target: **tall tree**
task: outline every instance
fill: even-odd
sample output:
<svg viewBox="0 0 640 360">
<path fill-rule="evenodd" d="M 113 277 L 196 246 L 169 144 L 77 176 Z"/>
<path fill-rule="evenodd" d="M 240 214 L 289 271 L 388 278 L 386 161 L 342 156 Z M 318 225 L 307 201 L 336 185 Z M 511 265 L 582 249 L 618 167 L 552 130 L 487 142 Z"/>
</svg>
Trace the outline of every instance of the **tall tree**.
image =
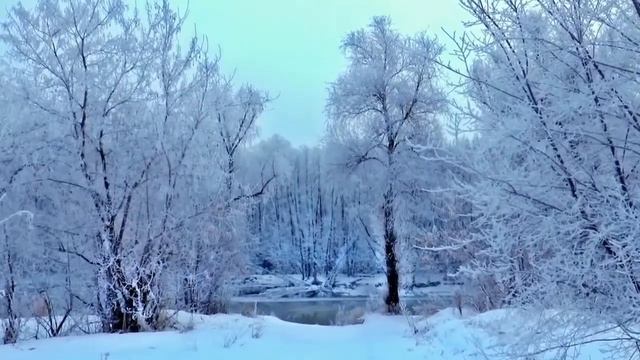
<svg viewBox="0 0 640 360">
<path fill-rule="evenodd" d="M 570 309 L 573 313 L 588 314 L 589 320 L 607 322 L 624 330 L 627 323 L 635 323 L 639 313 L 640 277 L 635 260 L 640 253 L 637 238 L 640 120 L 638 90 L 640 29 L 634 1 L 560 1 L 550 0 L 522 1 L 513 0 L 497 1 L 464 0 L 460 3 L 476 21 L 482 36 L 458 38 L 459 56 L 466 62 L 465 71 L 457 71 L 466 81 L 466 95 L 474 102 L 465 114 L 475 121 L 479 138 L 473 159 L 465 168 L 476 180 L 466 193 L 475 208 L 477 228 L 464 246 L 477 251 L 464 270 L 481 285 L 489 306 L 518 304 Z M 570 325 L 589 331 L 592 324 L 583 318 Z"/>
<path fill-rule="evenodd" d="M 374 162 L 382 177 L 380 184 L 382 195 L 382 222 L 388 293 L 385 300 L 389 312 L 399 312 L 399 281 L 397 249 L 398 237 L 397 222 L 399 197 L 402 178 L 408 173 L 402 160 L 404 155 L 411 151 L 410 141 L 412 137 L 422 138 L 421 134 L 427 134 L 439 128 L 435 116 L 443 109 L 445 102 L 444 95 L 437 85 L 436 61 L 441 52 L 441 47 L 435 40 L 422 33 L 406 37 L 394 30 L 388 17 L 375 17 L 367 28 L 355 31 L 347 35 L 343 41 L 342 48 L 349 61 L 348 69 L 331 85 L 327 107 L 331 120 L 329 127 L 333 137 L 344 144 L 350 153 L 349 167 L 361 166 L 366 162 Z"/>
<path fill-rule="evenodd" d="M 12 55 L 7 67 L 15 74 L 25 107 L 47 119 L 48 142 L 52 143 L 42 155 L 52 160 L 46 180 L 71 195 L 55 198 L 57 209 L 75 210 L 73 218 L 82 213 L 76 246 L 59 245 L 59 250 L 77 256 L 89 265 L 96 281 L 97 299 L 91 302 L 101 318 L 104 331 L 135 331 L 154 323 L 159 311 L 159 280 L 173 246 L 171 230 L 180 226 L 174 213 L 179 181 L 184 173 L 186 156 L 205 118 L 202 105 L 217 71 L 216 62 L 208 60 L 204 46 L 194 37 L 183 51 L 177 43 L 185 17 L 173 11 L 166 0 L 149 4 L 142 18 L 122 1 L 90 0 L 73 0 L 58 2 L 41 0 L 31 12 L 20 5 L 12 9 L 1 37 Z M 66 220 L 63 227 L 72 228 L 72 220 Z"/>
</svg>

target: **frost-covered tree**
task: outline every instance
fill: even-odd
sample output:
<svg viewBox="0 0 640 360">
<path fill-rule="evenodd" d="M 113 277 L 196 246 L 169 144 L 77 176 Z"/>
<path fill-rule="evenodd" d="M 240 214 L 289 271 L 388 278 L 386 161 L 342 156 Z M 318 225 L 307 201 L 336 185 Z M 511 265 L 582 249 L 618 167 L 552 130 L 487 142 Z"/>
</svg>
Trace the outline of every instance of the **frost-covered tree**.
<svg viewBox="0 0 640 360">
<path fill-rule="evenodd" d="M 187 292 L 193 269 L 183 265 L 192 264 L 208 279 L 226 279 L 219 271 L 234 269 L 213 266 L 228 260 L 241 265 L 236 255 L 243 250 L 220 225 L 219 219 L 227 219 L 229 199 L 223 185 L 228 178 L 215 161 L 223 158 L 218 150 L 220 125 L 232 130 L 238 121 L 225 116 L 222 120 L 217 115 L 226 110 L 219 102 L 229 90 L 218 69 L 217 58 L 208 56 L 206 43 L 193 36 L 184 48 L 179 41 L 186 18 L 172 9 L 167 1 L 151 2 L 143 10 L 131 8 L 123 1 L 89 0 L 49 1 L 41 0 L 31 10 L 17 4 L 10 12 L 1 37 L 10 55 L 4 65 L 27 123 L 40 126 L 37 137 L 30 138 L 40 146 L 37 156 L 39 173 L 26 193 L 37 202 L 36 227 L 52 262 L 57 254 L 73 256 L 75 271 L 73 295 L 91 307 L 91 311 L 100 315 L 103 331 L 134 331 L 154 326 L 161 308 Z M 233 96 L 251 103 L 251 122 L 240 128 L 241 140 L 233 138 L 232 149 L 240 147 L 245 135 L 252 130 L 263 105 L 254 105 L 253 97 L 244 98 L 244 90 Z M 193 247 L 179 244 L 183 238 L 191 239 Z M 193 251 L 207 261 L 201 263 L 188 252 Z M 168 268 L 180 273 L 165 273 Z"/>
<path fill-rule="evenodd" d="M 444 108 L 444 96 L 437 83 L 438 74 L 435 62 L 441 51 L 440 44 L 423 33 L 411 36 L 402 35 L 392 27 L 390 19 L 385 17 L 375 17 L 368 28 L 355 31 L 347 35 L 341 44 L 349 62 L 348 69 L 331 85 L 327 109 L 331 119 L 329 127 L 332 137 L 345 146 L 349 158 L 347 164 L 352 167 L 367 165 L 373 167 L 380 178 L 377 188 L 381 191 L 382 225 L 388 292 L 385 301 L 390 312 L 397 312 L 399 301 L 399 282 L 397 249 L 398 239 L 397 219 L 400 194 L 405 191 L 403 181 L 410 172 L 403 158 L 411 151 L 411 142 L 429 141 L 437 138 L 439 126 L 435 116 Z"/>
<path fill-rule="evenodd" d="M 223 92 L 217 100 L 216 107 L 217 128 L 223 152 L 226 158 L 226 162 L 223 166 L 226 176 L 226 183 L 227 189 L 231 198 L 240 194 L 233 194 L 234 188 L 234 178 L 236 170 L 236 160 L 239 153 L 245 145 L 254 138 L 257 132 L 256 120 L 264 110 L 265 106 L 268 101 L 268 96 L 255 89 L 250 86 L 244 86 L 239 89 L 234 91 L 230 84 L 226 83 L 222 88 Z"/>
<path fill-rule="evenodd" d="M 245 272 L 252 256 L 252 236 L 247 223 L 248 208 L 267 191 L 274 178 L 273 173 L 266 163 L 237 164 L 239 159 L 258 132 L 257 121 L 269 100 L 266 94 L 248 85 L 235 89 L 231 80 L 220 77 L 217 81 L 215 91 L 205 100 L 212 111 L 211 124 L 206 130 L 216 146 L 212 154 L 198 154 L 205 157 L 209 173 L 215 173 L 216 177 L 207 179 L 217 187 L 222 176 L 224 187 L 213 191 L 215 197 L 208 196 L 205 234 L 196 234 L 188 235 L 197 239 L 182 263 L 187 262 L 188 274 L 184 280 L 184 302 L 190 309 L 208 313 L 213 313 L 226 310 L 226 299 L 230 294 L 226 286 L 231 277 Z M 259 179 L 239 179 L 236 173 L 249 171 L 242 167 L 256 167 L 261 170 Z M 208 144 L 200 144 L 201 148 L 206 148 Z"/>
<path fill-rule="evenodd" d="M 571 308 L 598 321 L 602 320 L 625 327 L 627 323 L 637 321 L 640 289 L 636 259 L 638 255 L 638 146 L 640 107 L 638 93 L 640 18 L 636 1 L 563 1 L 547 0 L 525 1 L 509 0 L 492 2 L 464 0 L 460 3 L 475 19 L 480 36 L 458 38 L 459 56 L 467 63 L 466 71 L 457 71 L 467 81 L 466 94 L 474 102 L 464 113 L 475 121 L 479 138 L 475 159 L 464 169 L 475 177 L 474 185 L 467 188 L 477 216 L 473 241 L 464 245 L 477 251 L 466 271 L 477 279 L 492 283 L 493 291 L 486 296 L 490 306 L 512 303 Z"/>
</svg>

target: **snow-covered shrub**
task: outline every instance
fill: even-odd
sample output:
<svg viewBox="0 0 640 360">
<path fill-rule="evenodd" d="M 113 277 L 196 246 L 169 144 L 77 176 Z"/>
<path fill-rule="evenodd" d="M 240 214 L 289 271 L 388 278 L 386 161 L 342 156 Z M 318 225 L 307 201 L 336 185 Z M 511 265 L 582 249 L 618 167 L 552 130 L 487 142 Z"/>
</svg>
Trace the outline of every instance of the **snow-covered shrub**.
<svg viewBox="0 0 640 360">
<path fill-rule="evenodd" d="M 222 344 L 224 348 L 229 348 L 236 344 L 239 339 L 239 334 L 235 333 L 230 333 L 225 335 L 223 340 L 223 344 Z"/>
<path fill-rule="evenodd" d="M 21 333 L 22 326 L 21 319 L 17 318 L 10 318 L 8 319 L 3 319 L 0 324 L 1 326 L 0 330 L 2 330 L 2 344 L 12 344 L 17 342 L 20 337 Z"/>
<path fill-rule="evenodd" d="M 262 320 L 260 319 L 256 319 L 255 321 L 250 324 L 251 336 L 254 339 L 258 339 L 262 337 L 264 330 L 264 324 Z"/>
</svg>

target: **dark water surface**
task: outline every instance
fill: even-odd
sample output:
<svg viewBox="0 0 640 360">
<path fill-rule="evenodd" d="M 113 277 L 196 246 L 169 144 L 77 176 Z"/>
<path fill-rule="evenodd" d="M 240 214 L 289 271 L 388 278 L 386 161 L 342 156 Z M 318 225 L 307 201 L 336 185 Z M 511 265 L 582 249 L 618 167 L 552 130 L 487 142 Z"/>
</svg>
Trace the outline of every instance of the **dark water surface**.
<svg viewBox="0 0 640 360">
<path fill-rule="evenodd" d="M 230 312 L 235 313 L 265 315 L 270 315 L 286 321 L 305 324 L 332 325 L 356 324 L 362 322 L 362 316 L 366 312 L 378 311 L 383 309 L 383 305 L 367 297 L 316 298 L 286 299 L 271 299 L 245 297 L 233 299 L 230 304 Z M 427 315 L 451 305 L 451 300 L 446 296 L 428 297 L 406 297 L 402 299 L 407 312 L 411 314 L 423 314 Z"/>
</svg>

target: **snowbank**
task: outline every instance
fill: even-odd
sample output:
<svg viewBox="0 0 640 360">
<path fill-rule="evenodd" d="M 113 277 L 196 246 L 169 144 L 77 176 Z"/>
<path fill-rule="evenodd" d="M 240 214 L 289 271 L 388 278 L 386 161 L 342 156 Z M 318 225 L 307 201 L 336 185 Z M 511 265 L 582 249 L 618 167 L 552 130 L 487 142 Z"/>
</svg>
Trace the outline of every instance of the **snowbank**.
<svg viewBox="0 0 640 360">
<path fill-rule="evenodd" d="M 209 316 L 180 313 L 177 320 L 185 330 L 154 333 L 126 334 L 101 334 L 20 342 L 16 345 L 0 346 L 0 360 L 35 360 L 48 359 L 71 360 L 122 360 L 126 359 L 151 360 L 233 359 L 237 360 L 272 359 L 284 360 L 375 359 L 440 360 L 475 359 L 497 359 L 506 358 L 503 345 L 519 333 L 525 333 L 526 327 L 536 323 L 531 318 L 512 310 L 502 310 L 481 314 L 458 315 L 457 310 L 447 309 L 421 321 L 400 316 L 367 315 L 362 325 L 334 326 L 305 325 L 285 322 L 273 317 L 265 316 L 253 318 L 236 315 L 217 315 Z M 605 358 L 600 348 L 593 344 L 585 348 L 578 358 L 596 360 Z M 533 358 L 544 359 L 554 359 L 553 354 Z M 415 335 L 410 323 L 414 323 L 419 333 Z"/>
</svg>

